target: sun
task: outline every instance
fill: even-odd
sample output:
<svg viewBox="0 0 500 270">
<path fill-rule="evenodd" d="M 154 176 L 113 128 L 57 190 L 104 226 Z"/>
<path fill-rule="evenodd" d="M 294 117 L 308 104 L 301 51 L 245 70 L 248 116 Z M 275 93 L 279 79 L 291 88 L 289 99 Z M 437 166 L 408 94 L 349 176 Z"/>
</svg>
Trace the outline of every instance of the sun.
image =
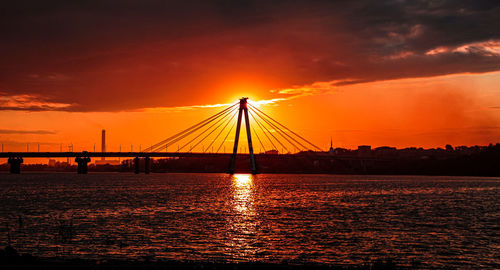
<svg viewBox="0 0 500 270">
<path fill-rule="evenodd" d="M 245 97 L 248 98 L 248 103 L 253 106 L 256 107 L 260 108 L 261 104 L 262 106 L 261 102 L 259 102 L 260 99 L 254 95 L 250 94 L 246 93 L 248 94 L 239 94 L 227 100 L 230 100 L 229 104 L 234 104 L 239 103 L 240 99 Z"/>
</svg>

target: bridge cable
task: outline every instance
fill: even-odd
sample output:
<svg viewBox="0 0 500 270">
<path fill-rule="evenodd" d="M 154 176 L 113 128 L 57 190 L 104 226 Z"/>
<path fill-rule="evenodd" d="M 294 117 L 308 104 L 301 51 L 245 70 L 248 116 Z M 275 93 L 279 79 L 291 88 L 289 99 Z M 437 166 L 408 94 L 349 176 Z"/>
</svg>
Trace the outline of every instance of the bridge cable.
<svg viewBox="0 0 500 270">
<path fill-rule="evenodd" d="M 212 141 L 209 145 L 205 150 L 204 153 L 207 152 L 208 148 L 209 150 L 211 146 L 215 143 L 218 138 L 226 128 L 229 124 L 234 118 L 237 114 L 237 112 L 235 112 L 231 118 L 227 121 L 225 125 L 220 131 L 217 135 Z"/>
<path fill-rule="evenodd" d="M 264 122 L 268 124 L 271 129 L 273 129 L 282 137 L 294 148 L 297 148 L 296 145 L 295 145 L 289 140 L 281 133 L 282 131 L 278 128 L 277 128 L 270 123 L 264 118 L 261 117 L 263 116 L 258 115 L 257 112 L 254 111 Z M 291 152 L 285 147 L 284 148 L 288 151 L 286 152 Z M 282 145 L 280 141 L 279 143 L 283 146 L 283 143 Z"/>
<path fill-rule="evenodd" d="M 145 149 L 143 152 L 147 152 L 151 151 L 155 148 L 157 148 L 162 145 L 180 136 L 189 131 L 210 120 L 215 117 L 217 117 L 221 114 L 229 110 L 233 107 L 239 104 L 237 103 L 236 103 L 219 112 L 188 128 L 174 135 L 173 135 L 150 147 Z"/>
<path fill-rule="evenodd" d="M 269 118 L 273 121 L 275 122 L 289 131 L 293 134 L 306 142 L 312 146 L 320 151 L 322 151 L 321 148 L 318 147 L 309 141 L 293 131 L 279 122 L 263 112 L 254 106 L 250 104 L 249 104 L 251 107 L 260 112 Z"/>
<path fill-rule="evenodd" d="M 221 118 L 216 122 L 203 131 L 195 137 L 178 149 L 177 152 L 178 152 L 191 143 L 202 135 L 209 130 L 218 123 L 222 120 L 228 115 L 230 115 L 233 111 L 237 109 L 238 108 L 235 108 L 231 111 L 230 111 L 227 113 Z M 190 152 L 192 149 L 193 148 L 190 148 Z M 207 122 L 205 125 L 208 124 Z M 213 120 L 215 120 L 214 118 Z"/>
<path fill-rule="evenodd" d="M 252 109 L 251 110 L 253 111 L 267 123 L 277 130 L 281 131 L 281 133 L 285 135 L 291 139 L 296 143 L 300 145 L 304 150 L 308 150 L 308 148 L 291 136 L 286 132 L 281 129 L 277 126 L 271 122 L 267 120 L 260 114 L 256 111 Z M 301 148 L 298 147 L 288 140 L 287 141 L 296 148 L 300 150 Z"/>
<path fill-rule="evenodd" d="M 285 135 L 296 143 L 300 145 L 304 150 L 310 150 L 300 142 L 298 141 L 289 134 L 283 130 L 279 127 L 274 124 L 267 119 L 261 114 L 257 111 L 252 108 L 251 109 L 252 111 L 256 113 L 259 117 L 269 125 L 273 127 L 274 129 L 278 130 L 281 136 L 284 137 L 283 135 Z M 286 138 L 285 138 L 293 147 L 299 150 L 302 149 L 296 146 L 296 145 Z M 273 119 L 268 116 L 269 119 L 273 120 Z M 279 124 L 280 123 L 274 120 L 275 122 Z M 287 130 L 291 131 L 291 130 L 287 128 Z M 286 128 L 286 127 L 282 125 L 282 126 Z"/>
<path fill-rule="evenodd" d="M 214 115 L 194 125 L 189 128 L 178 133 L 144 150 L 145 152 L 149 151 L 153 151 L 156 147 L 157 151 L 159 147 L 163 144 L 168 144 L 168 142 L 186 133 L 200 125 L 207 121 L 209 121 L 213 118 L 217 118 L 218 117 L 223 113 L 235 106 L 238 104 L 233 104 L 233 105 L 229 107 L 222 111 L 221 111 Z M 165 147 L 161 147 L 160 149 L 164 148 Z"/>
<path fill-rule="evenodd" d="M 218 122 L 222 121 L 219 125 L 217 126 L 210 132 L 193 146 L 191 147 L 190 148 L 188 152 L 192 152 L 190 151 L 192 150 L 202 142 L 214 132 L 221 126 L 223 125 L 225 121 L 230 120 L 232 119 L 232 117 L 225 119 L 227 116 L 231 116 L 229 115 L 237 109 L 235 109 L 233 110 L 214 124 L 215 126 Z M 234 117 L 234 116 L 236 113 L 232 116 Z M 225 120 L 223 121 L 221 120 Z"/>
<path fill-rule="evenodd" d="M 185 138 L 194 133 L 208 124 L 214 121 L 228 112 L 227 110 L 229 110 L 237 104 L 234 104 L 234 105 L 210 117 L 203 121 L 206 123 L 200 122 L 197 127 L 196 125 L 190 128 L 191 130 L 172 140 L 168 141 L 165 145 L 158 149 L 160 150 L 169 146 Z"/>
<path fill-rule="evenodd" d="M 264 151 L 264 153 L 266 152 L 265 148 L 261 140 L 254 127 L 252 125 L 252 131 L 253 129 L 254 133 L 258 139 L 259 142 Z"/>
<path fill-rule="evenodd" d="M 217 153 L 218 153 L 221 147 L 222 147 L 226 140 L 229 135 L 233 129 L 236 125 L 236 122 L 234 122 L 228 133 L 227 133 L 225 137 L 219 146 L 216 152 Z"/>
<path fill-rule="evenodd" d="M 250 110 L 249 113 L 252 118 L 257 123 L 260 128 L 262 132 L 266 137 L 273 147 L 273 149 L 278 150 L 278 149 L 274 144 L 270 138 L 267 134 L 263 127 L 261 125 L 259 121 L 255 117 Z"/>
<path fill-rule="evenodd" d="M 288 152 L 289 152 L 289 151 L 286 146 L 271 133 L 265 126 L 266 125 L 262 125 L 275 140 Z M 258 119 L 255 117 L 254 116 L 254 121 L 255 119 L 257 123 L 260 124 Z M 251 111 L 250 112 L 249 110 L 250 114 L 252 114 Z"/>
<path fill-rule="evenodd" d="M 303 146 L 300 142 L 298 142 L 292 137 L 277 126 L 275 125 L 271 122 L 263 117 L 256 111 L 254 111 L 258 116 L 276 130 L 278 130 L 278 133 L 289 143 L 296 149 L 300 149 L 299 150 L 301 149 L 298 147 L 293 143 L 286 137 L 284 136 L 287 136 L 293 140 L 301 146 L 306 150 L 307 150 L 307 147 Z M 253 110 L 252 108 L 251 110 Z"/>
<path fill-rule="evenodd" d="M 200 126 L 193 130 L 192 130 L 185 134 L 165 144 L 160 150 L 164 148 L 168 147 L 177 142 L 183 139 L 196 132 L 205 126 L 222 116 L 220 115 L 215 118 L 214 118 Z M 227 114 L 228 112 L 224 113 Z M 229 114 L 231 112 L 230 110 Z"/>
</svg>

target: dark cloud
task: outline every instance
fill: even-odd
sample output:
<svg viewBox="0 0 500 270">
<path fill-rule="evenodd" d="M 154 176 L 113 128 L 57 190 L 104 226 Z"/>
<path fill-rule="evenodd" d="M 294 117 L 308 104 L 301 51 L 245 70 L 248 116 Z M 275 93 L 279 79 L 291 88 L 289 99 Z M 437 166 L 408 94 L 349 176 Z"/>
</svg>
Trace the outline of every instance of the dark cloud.
<svg viewBox="0 0 500 270">
<path fill-rule="evenodd" d="M 0 106 L 0 111 L 25 111 L 32 112 L 51 111 L 83 111 L 72 107 L 66 108 L 60 108 L 48 106 L 26 106 L 22 107 L 12 106 Z"/>
<path fill-rule="evenodd" d="M 500 69 L 499 43 L 500 39 L 500 4 L 495 1 L 468 0 L 416 1 L 244 1 L 50 1 L 3 1 L 0 10 L 0 31 L 2 38 L 0 45 L 0 90 L 10 95 L 28 94 L 46 98 L 45 102 L 72 105 L 65 107 L 46 107 L 50 110 L 89 111 L 114 111 L 148 107 L 190 105 L 195 97 L 206 97 L 208 102 L 217 103 L 221 100 L 209 100 L 212 91 L 220 91 L 227 78 L 244 78 L 263 81 L 262 95 L 271 95 L 263 90 L 335 80 L 341 84 L 410 77 L 421 77 L 466 72 L 481 73 Z M 43 106 L 30 108 L 26 105 L 23 110 L 44 110 Z M 16 106 L 3 106 L 0 110 L 15 109 Z"/>
</svg>

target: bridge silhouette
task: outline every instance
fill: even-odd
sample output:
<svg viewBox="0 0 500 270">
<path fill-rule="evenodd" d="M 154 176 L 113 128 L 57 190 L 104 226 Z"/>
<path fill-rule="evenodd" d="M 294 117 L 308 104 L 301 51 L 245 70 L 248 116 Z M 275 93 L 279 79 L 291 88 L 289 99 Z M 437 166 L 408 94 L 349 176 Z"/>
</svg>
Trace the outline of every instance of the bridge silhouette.
<svg viewBox="0 0 500 270">
<path fill-rule="evenodd" d="M 85 151 L 79 152 L 0 152 L 0 158 L 8 158 L 11 173 L 20 173 L 21 165 L 25 158 L 57 158 L 66 157 L 75 158 L 78 174 L 86 174 L 88 170 L 88 164 L 92 158 L 101 157 L 129 157 L 134 159 L 134 173 L 140 173 L 139 167 L 140 159 L 144 159 L 145 168 L 143 172 L 150 173 L 151 158 L 202 157 L 206 158 L 227 156 L 229 160 L 227 172 L 231 174 L 235 172 L 236 160 L 238 156 L 248 159 L 252 174 L 258 173 L 258 167 L 252 136 L 256 137 L 260 147 L 266 155 L 289 155 L 304 151 L 321 151 L 321 149 L 303 137 L 276 120 L 255 106 L 248 102 L 248 98 L 244 97 L 237 102 L 211 116 L 139 152 L 89 152 Z M 248 153 L 238 153 L 241 128 L 244 116 L 245 130 L 248 148 Z M 232 130 L 234 130 L 233 153 L 219 153 L 225 143 L 230 142 Z M 168 148 L 173 146 L 177 143 L 177 151 L 169 153 Z M 204 147 L 203 142 L 209 142 L 208 146 Z M 277 146 L 282 148 L 280 153 Z M 236 116 L 236 122 L 233 121 Z"/>
</svg>

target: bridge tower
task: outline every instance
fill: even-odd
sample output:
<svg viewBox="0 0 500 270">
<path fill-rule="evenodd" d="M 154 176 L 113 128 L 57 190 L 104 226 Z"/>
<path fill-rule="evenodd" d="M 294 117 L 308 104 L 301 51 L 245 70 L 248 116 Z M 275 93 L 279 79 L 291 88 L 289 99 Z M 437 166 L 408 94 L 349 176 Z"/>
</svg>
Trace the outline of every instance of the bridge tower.
<svg viewBox="0 0 500 270">
<path fill-rule="evenodd" d="M 249 119 L 247 103 L 248 98 L 243 96 L 240 100 L 238 116 L 236 132 L 235 136 L 233 152 L 231 158 L 229 170 L 229 174 L 233 174 L 235 170 L 236 160 L 238 147 L 239 137 L 242 119 L 244 113 L 246 128 L 248 145 L 252 174 L 256 174 L 257 172 L 255 157 L 253 151 L 253 147 L 251 135 Z"/>
</svg>

